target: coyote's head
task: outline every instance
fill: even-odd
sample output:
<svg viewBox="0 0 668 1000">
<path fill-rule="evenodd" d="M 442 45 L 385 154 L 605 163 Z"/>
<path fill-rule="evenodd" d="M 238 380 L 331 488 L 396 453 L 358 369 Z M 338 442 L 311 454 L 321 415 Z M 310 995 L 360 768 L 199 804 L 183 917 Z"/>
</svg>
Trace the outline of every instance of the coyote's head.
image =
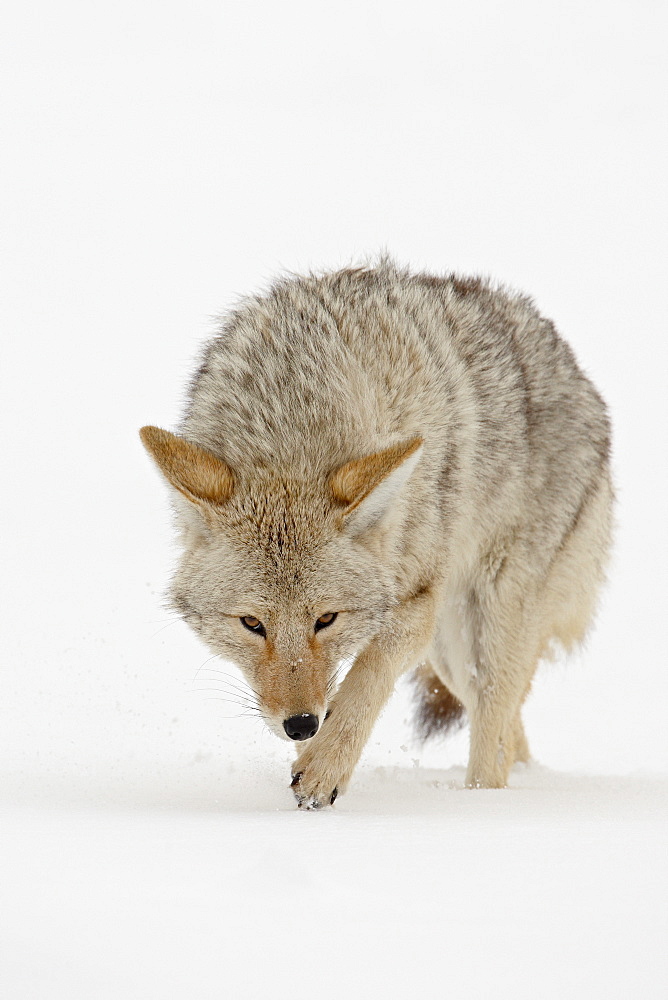
<svg viewBox="0 0 668 1000">
<path fill-rule="evenodd" d="M 382 629 L 385 616 L 396 599 L 397 582 L 388 570 L 388 550 L 395 544 L 402 506 L 397 499 L 420 457 L 421 441 L 416 439 L 344 464 L 317 481 L 281 477 L 276 471 L 254 470 L 252 474 L 234 470 L 212 453 L 180 437 L 154 427 L 144 427 L 141 439 L 172 486 L 178 491 L 184 550 L 172 587 L 172 603 L 215 653 L 234 662 L 243 672 L 269 728 L 284 739 L 303 740 L 313 736 L 324 719 L 339 665 L 356 654 Z"/>
</svg>

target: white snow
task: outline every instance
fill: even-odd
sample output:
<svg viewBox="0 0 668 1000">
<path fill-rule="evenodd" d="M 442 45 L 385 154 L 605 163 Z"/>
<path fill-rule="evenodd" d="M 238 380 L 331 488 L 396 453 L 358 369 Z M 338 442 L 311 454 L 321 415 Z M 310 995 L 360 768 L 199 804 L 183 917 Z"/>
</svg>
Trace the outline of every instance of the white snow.
<svg viewBox="0 0 668 1000">
<path fill-rule="evenodd" d="M 1 352 L 2 392 L 2 661 L 0 681 L 0 996 L 13 1000 L 291 997 L 583 998 L 665 998 L 668 990 L 666 655 L 666 492 L 665 179 L 665 13 L 652 2 L 510 3 L 230 3 L 82 5 L 14 5 L 0 34 L 3 104 Z M 526 707 L 525 728 L 537 763 L 515 770 L 506 791 L 464 791 L 467 733 L 423 749 L 411 739 L 409 693 L 402 684 L 374 732 L 348 794 L 319 814 L 296 811 L 288 784 L 291 748 L 220 700 L 208 651 L 159 603 L 174 556 L 165 491 L 136 436 L 145 422 L 174 427 L 199 344 L 213 328 L 209 318 L 279 270 L 338 265 L 383 248 L 419 268 L 484 272 L 532 294 L 568 338 L 612 407 L 619 522 L 614 562 L 595 630 L 579 656 L 543 667 Z"/>
</svg>

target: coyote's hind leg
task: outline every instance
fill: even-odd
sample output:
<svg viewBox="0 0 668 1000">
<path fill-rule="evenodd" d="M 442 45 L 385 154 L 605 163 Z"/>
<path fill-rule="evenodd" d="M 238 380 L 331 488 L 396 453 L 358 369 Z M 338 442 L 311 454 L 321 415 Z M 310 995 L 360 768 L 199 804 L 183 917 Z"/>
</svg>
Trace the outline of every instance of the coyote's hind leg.
<svg viewBox="0 0 668 1000">
<path fill-rule="evenodd" d="M 502 705 L 497 702 L 494 690 L 491 686 L 481 692 L 474 710 L 470 714 L 470 753 L 466 779 L 467 788 L 502 788 L 506 786 L 508 774 L 515 759 L 514 741 L 512 730 L 507 724 L 507 713 Z"/>
<path fill-rule="evenodd" d="M 522 687 L 513 691 L 511 685 L 503 685 L 506 689 L 500 697 L 494 680 L 480 691 L 474 707 L 470 710 L 470 754 L 466 780 L 467 787 L 498 788 L 505 787 L 509 772 L 515 761 L 529 761 L 529 748 L 519 714 L 518 702 L 523 696 Z"/>
<path fill-rule="evenodd" d="M 529 750 L 520 713 L 540 656 L 538 603 L 531 600 L 529 582 L 524 579 L 522 588 L 489 586 L 478 592 L 471 601 L 476 669 L 469 712 L 470 720 L 470 753 L 466 784 L 471 787 L 498 788 L 505 787 L 509 772 L 516 760 L 529 760 Z"/>
</svg>

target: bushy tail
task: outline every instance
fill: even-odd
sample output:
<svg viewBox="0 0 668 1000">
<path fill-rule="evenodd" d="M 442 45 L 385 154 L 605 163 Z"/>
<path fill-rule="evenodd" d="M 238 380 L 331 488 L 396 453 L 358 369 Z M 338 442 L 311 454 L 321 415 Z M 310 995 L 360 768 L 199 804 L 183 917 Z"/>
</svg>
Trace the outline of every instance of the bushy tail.
<svg viewBox="0 0 668 1000">
<path fill-rule="evenodd" d="M 429 664 L 425 663 L 419 666 L 413 674 L 414 691 L 416 708 L 415 723 L 418 738 L 424 742 L 436 736 L 442 736 L 461 727 L 464 723 L 465 708 L 436 675 Z"/>
</svg>

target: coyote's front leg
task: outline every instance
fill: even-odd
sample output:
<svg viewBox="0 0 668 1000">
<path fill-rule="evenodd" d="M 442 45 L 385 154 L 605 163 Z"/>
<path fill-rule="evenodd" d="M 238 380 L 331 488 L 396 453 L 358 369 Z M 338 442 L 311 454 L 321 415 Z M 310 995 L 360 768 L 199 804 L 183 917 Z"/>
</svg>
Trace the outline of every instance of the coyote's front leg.
<svg viewBox="0 0 668 1000">
<path fill-rule="evenodd" d="M 360 653 L 331 703 L 330 712 L 319 733 L 303 747 L 294 764 L 292 786 L 299 806 L 315 809 L 333 802 L 338 794 L 344 791 L 381 710 L 393 691 L 397 678 L 417 663 L 431 642 L 434 626 L 435 596 L 431 587 L 405 601 L 392 611 L 380 634 Z"/>
</svg>

